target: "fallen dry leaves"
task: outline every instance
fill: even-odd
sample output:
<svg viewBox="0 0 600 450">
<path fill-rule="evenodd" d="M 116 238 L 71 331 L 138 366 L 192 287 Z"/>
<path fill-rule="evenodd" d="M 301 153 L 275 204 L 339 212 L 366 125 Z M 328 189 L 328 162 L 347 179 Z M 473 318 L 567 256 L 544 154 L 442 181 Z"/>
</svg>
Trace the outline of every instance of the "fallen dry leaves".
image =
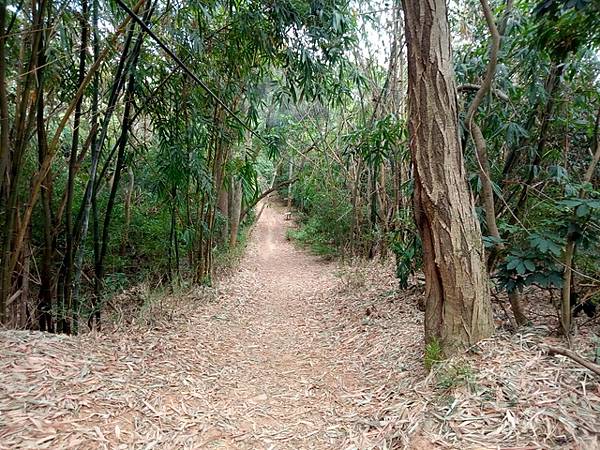
<svg viewBox="0 0 600 450">
<path fill-rule="evenodd" d="M 545 356 L 541 345 L 553 341 L 546 327 L 528 328 L 517 334 L 502 332 L 473 349 L 469 355 L 438 365 L 428 374 L 423 365 L 422 314 L 415 306 L 418 293 L 399 293 L 389 264 L 337 265 L 307 254 L 285 240 L 282 213 L 274 208 L 266 208 L 239 270 L 213 293 L 199 292 L 163 300 L 168 319 L 154 321 L 152 325 L 134 325 L 106 334 L 91 333 L 75 337 L 18 331 L 0 332 L 0 448 L 217 448 L 264 449 L 521 448 L 600 448 L 600 390 L 597 379 L 568 359 Z M 578 350 L 586 352 L 590 342 L 581 341 Z"/>
</svg>

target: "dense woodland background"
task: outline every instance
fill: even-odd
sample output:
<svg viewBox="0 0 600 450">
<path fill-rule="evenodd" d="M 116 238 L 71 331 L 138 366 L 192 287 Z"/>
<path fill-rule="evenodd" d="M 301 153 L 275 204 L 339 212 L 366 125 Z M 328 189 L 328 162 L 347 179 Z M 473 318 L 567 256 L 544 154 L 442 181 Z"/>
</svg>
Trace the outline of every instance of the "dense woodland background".
<svg viewBox="0 0 600 450">
<path fill-rule="evenodd" d="M 414 284 L 423 260 L 422 243 L 415 221 L 413 203 L 415 185 L 408 130 L 408 49 L 403 7 L 399 0 L 365 2 L 289 0 L 266 2 L 240 0 L 195 2 L 141 0 L 136 3 L 107 0 L 16 0 L 0 4 L 0 206 L 1 238 L 0 319 L 5 326 L 68 333 L 99 326 L 112 296 L 143 281 L 159 289 L 212 283 L 216 269 L 230 261 L 254 218 L 254 205 L 275 190 L 298 210 L 301 227 L 289 234 L 322 255 L 334 257 L 395 258 L 400 289 Z M 467 180 L 479 220 L 493 297 L 511 304 L 515 327 L 532 321 L 520 304 L 529 287 L 545 290 L 555 306 L 563 333 L 572 330 L 572 310 L 593 316 L 600 301 L 600 197 L 597 162 L 600 157 L 600 5 L 592 0 L 453 1 L 448 8 L 453 67 L 458 101 L 458 131 Z"/>
</svg>

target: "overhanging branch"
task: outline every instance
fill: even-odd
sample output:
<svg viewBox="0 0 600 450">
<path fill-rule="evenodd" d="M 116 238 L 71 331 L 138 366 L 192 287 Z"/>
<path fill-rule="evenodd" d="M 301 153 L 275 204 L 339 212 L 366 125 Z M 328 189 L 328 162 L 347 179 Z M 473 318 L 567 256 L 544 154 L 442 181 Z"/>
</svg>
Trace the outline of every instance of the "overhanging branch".
<svg viewBox="0 0 600 450">
<path fill-rule="evenodd" d="M 480 90 L 481 86 L 477 84 L 466 83 L 458 86 L 457 89 L 458 92 L 465 92 L 469 91 L 476 92 Z M 509 98 L 507 94 L 497 89 L 491 88 L 491 92 L 502 101 L 509 102 Z"/>
<path fill-rule="evenodd" d="M 240 223 L 242 222 L 249 211 L 258 203 L 263 199 L 273 192 L 274 192 L 281 188 L 289 185 L 293 183 L 299 179 L 297 177 L 290 180 L 287 180 L 276 185 L 270 188 L 265 191 L 260 195 L 249 205 L 243 211 L 240 216 Z"/>
</svg>

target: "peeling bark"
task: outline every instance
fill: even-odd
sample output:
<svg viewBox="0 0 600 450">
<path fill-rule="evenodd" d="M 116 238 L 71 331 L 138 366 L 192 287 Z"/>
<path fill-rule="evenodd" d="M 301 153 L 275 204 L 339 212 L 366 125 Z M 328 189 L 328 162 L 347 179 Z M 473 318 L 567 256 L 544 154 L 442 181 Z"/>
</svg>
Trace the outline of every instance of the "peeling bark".
<svg viewBox="0 0 600 450">
<path fill-rule="evenodd" d="M 416 223 L 423 242 L 423 257 L 426 285 L 425 342 L 439 341 L 445 354 L 449 355 L 493 334 L 493 325 L 487 272 L 485 267 L 480 228 L 475 214 L 473 200 L 467 184 L 458 131 L 456 89 L 452 67 L 447 8 L 444 0 L 404 0 L 405 26 L 407 34 L 409 79 L 408 86 L 410 147 L 414 169 L 415 187 L 414 202 Z"/>
</svg>

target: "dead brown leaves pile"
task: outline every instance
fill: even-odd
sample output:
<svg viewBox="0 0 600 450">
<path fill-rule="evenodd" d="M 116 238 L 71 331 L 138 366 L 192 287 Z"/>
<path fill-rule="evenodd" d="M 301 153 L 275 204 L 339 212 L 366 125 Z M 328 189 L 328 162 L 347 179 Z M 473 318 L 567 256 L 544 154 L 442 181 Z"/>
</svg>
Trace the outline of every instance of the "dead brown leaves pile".
<svg viewBox="0 0 600 450">
<path fill-rule="evenodd" d="M 404 448 L 599 448 L 600 394 L 599 381 L 570 360 L 544 355 L 541 344 L 554 343 L 546 327 L 530 328 L 516 334 L 501 333 L 473 349 L 471 354 L 435 366 L 430 373 L 423 366 L 422 315 L 415 306 L 418 293 L 398 293 L 390 266 L 376 263 L 338 267 L 302 252 L 285 240 L 281 213 L 267 207 L 239 271 L 210 296 L 205 292 L 165 299 L 158 311 L 170 311 L 165 317 L 101 334 L 93 333 L 76 337 L 56 336 L 32 332 L 10 331 L 0 332 L 0 448 L 284 448 L 381 449 Z M 589 340 L 578 341 L 579 352 L 589 351 Z"/>
<path fill-rule="evenodd" d="M 464 448 L 491 449 L 495 448 L 544 449 L 551 448 L 600 449 L 600 382 L 590 371 L 565 358 L 546 356 L 545 348 L 549 345 L 564 345 L 558 338 L 550 336 L 555 324 L 525 328 L 514 334 L 503 331 L 472 349 L 468 354 L 437 365 L 427 374 L 423 368 L 422 315 L 415 307 L 417 298 L 393 292 L 390 271 L 372 264 L 363 269 L 369 273 L 369 294 L 355 293 L 339 300 L 348 311 L 363 311 L 364 340 L 370 341 L 370 366 L 387 363 L 389 378 L 377 404 L 385 406 L 373 414 L 375 426 L 370 430 L 368 443 L 359 445 L 358 448 Z M 589 333 L 583 333 L 573 341 L 579 353 L 589 355 L 594 347 Z M 371 373 L 365 370 L 365 377 L 375 385 L 382 382 L 376 370 Z M 368 313 L 374 310 L 384 312 L 375 316 Z M 360 323 L 360 314 L 356 314 L 355 322 Z"/>
</svg>

